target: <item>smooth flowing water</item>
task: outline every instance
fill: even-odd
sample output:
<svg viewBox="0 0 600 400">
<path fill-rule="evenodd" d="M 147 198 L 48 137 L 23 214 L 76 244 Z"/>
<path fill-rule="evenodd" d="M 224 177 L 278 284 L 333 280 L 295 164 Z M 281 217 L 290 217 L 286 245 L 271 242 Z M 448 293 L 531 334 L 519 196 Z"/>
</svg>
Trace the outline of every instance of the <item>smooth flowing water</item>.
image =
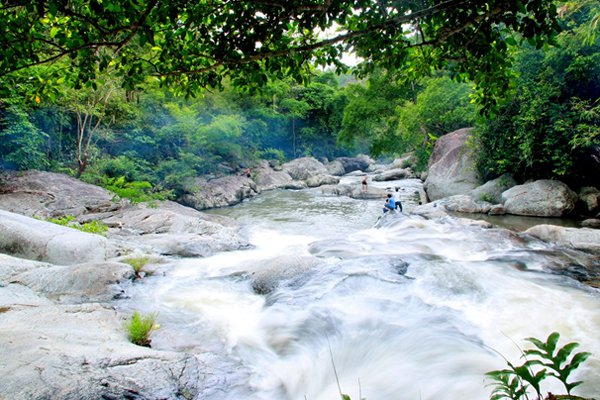
<svg viewBox="0 0 600 400">
<path fill-rule="evenodd" d="M 561 345 L 574 340 L 593 355 L 572 378 L 586 381 L 574 392 L 586 396 L 600 396 L 600 293 L 552 270 L 564 265 L 577 265 L 579 254 L 560 252 L 539 241 L 524 240 L 504 229 L 484 229 L 454 218 L 432 221 L 410 214 L 418 182 L 409 180 L 392 182 L 403 187 L 405 215 L 389 215 L 375 227 L 384 200 L 356 200 L 346 197 L 323 196 L 318 189 L 299 191 L 271 191 L 236 206 L 212 211 L 238 219 L 253 248 L 200 259 L 184 259 L 163 268 L 164 274 L 148 278 L 133 287 L 127 308 L 159 312 L 160 330 L 153 335 L 153 348 L 199 353 L 214 372 L 206 377 L 206 399 L 309 400 L 339 399 L 339 387 L 354 399 L 456 400 L 487 399 L 491 390 L 484 379 L 485 372 L 507 366 L 501 355 L 517 363 L 521 354 L 514 342 L 522 346 L 526 337 L 546 338 L 553 330 L 561 333 Z M 256 294 L 253 285 L 268 265 L 280 278 L 267 294 Z M 565 393 L 556 382 L 548 381 L 545 390 Z M 298 268 L 299 260 L 311 260 L 308 267 Z"/>
</svg>

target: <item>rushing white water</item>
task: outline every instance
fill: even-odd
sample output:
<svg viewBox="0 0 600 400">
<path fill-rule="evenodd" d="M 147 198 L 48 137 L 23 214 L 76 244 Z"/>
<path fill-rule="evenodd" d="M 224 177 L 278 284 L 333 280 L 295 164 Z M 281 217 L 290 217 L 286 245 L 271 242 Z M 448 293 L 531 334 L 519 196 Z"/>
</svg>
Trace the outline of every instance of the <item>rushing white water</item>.
<svg viewBox="0 0 600 400">
<path fill-rule="evenodd" d="M 600 339 L 600 293 L 564 276 L 550 273 L 550 268 L 577 261 L 572 254 L 564 254 L 538 241 L 525 241 L 505 230 L 480 228 L 452 218 L 432 222 L 409 214 L 415 181 L 398 181 L 404 185 L 406 215 L 390 215 L 381 228 L 373 228 L 384 202 L 322 196 L 318 190 L 269 192 L 237 206 L 216 211 L 237 218 L 254 248 L 201 259 L 184 259 L 165 269 L 164 276 L 154 276 L 135 286 L 128 307 L 144 311 L 158 311 L 161 328 L 153 337 L 153 347 L 211 355 L 217 371 L 209 399 L 337 399 L 340 390 L 356 399 L 468 400 L 487 399 L 491 390 L 484 379 L 485 372 L 507 366 L 501 355 L 517 363 L 521 354 L 514 342 L 524 346 L 526 337 L 546 338 L 553 330 L 561 333 L 560 346 L 574 340 L 593 355 L 572 378 L 586 381 L 574 393 L 591 397 L 600 395 Z M 262 296 L 252 290 L 252 281 L 274 258 L 285 271 L 286 261 L 300 257 L 317 260 L 312 267 L 282 277 L 273 291 Z M 549 380 L 542 387 L 547 391 L 564 393 L 558 382 Z"/>
</svg>

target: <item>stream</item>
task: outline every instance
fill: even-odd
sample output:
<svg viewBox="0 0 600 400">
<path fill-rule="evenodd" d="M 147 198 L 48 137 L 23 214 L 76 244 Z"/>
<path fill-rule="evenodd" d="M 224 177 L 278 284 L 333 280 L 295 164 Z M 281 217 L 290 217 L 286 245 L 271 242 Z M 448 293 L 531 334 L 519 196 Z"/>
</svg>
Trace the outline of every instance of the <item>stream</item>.
<svg viewBox="0 0 600 400">
<path fill-rule="evenodd" d="M 568 266 L 574 268 L 587 257 L 581 253 L 558 250 L 549 245 L 500 228 L 486 229 L 452 217 L 431 221 L 409 213 L 416 204 L 420 180 L 405 180 L 372 184 L 383 187 L 400 186 L 405 213 L 389 215 L 377 223 L 384 200 L 363 200 L 323 195 L 319 188 L 296 191 L 271 190 L 235 206 L 209 211 L 236 219 L 253 248 L 217 254 L 206 258 L 179 259 L 131 288 L 125 309 L 157 313 L 161 328 L 152 335 L 152 348 L 195 353 L 210 367 L 203 399 L 297 400 L 339 400 L 340 389 L 354 400 L 445 400 L 487 399 L 492 389 L 483 375 L 488 371 L 506 368 L 505 358 L 517 364 L 527 336 L 545 339 L 553 331 L 561 332 L 560 346 L 572 341 L 581 343 L 579 350 L 594 353 L 570 378 L 585 381 L 573 392 L 584 397 L 600 396 L 600 292 L 555 271 Z M 557 380 L 547 380 L 541 385 L 545 392 L 565 393 Z M 267 277 L 272 285 L 258 295 L 255 290 L 257 279 Z M 360 177 L 345 177 L 343 183 L 360 184 Z"/>
</svg>

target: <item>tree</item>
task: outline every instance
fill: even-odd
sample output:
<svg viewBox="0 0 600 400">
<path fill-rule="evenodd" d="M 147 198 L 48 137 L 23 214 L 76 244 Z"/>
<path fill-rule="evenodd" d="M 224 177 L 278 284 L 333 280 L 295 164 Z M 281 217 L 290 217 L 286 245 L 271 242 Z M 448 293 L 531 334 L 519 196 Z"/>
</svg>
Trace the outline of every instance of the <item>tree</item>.
<svg viewBox="0 0 600 400">
<path fill-rule="evenodd" d="M 120 0 L 2 0 L 0 6 L 0 80 L 20 70 L 64 59 L 78 86 L 92 80 L 108 68 L 114 68 L 126 88 L 132 89 L 150 75 L 159 77 L 165 84 L 179 88 L 190 95 L 207 86 L 219 87 L 227 75 L 236 86 L 263 84 L 272 77 L 292 76 L 299 80 L 303 79 L 303 69 L 310 61 L 322 65 L 334 65 L 340 70 L 346 69 L 339 59 L 344 52 L 352 51 L 365 60 L 357 70 L 364 75 L 378 65 L 390 70 L 406 66 L 412 49 L 418 49 L 423 71 L 430 67 L 448 67 L 480 84 L 487 83 L 482 93 L 487 103 L 493 104 L 495 95 L 507 86 L 508 47 L 504 39 L 515 32 L 539 46 L 558 29 L 555 4 L 546 0 L 412 0 L 408 1 L 354 0 L 216 0 L 209 2 L 138 0 L 124 2 Z M 61 72 L 57 72 L 53 78 L 59 80 Z"/>
</svg>

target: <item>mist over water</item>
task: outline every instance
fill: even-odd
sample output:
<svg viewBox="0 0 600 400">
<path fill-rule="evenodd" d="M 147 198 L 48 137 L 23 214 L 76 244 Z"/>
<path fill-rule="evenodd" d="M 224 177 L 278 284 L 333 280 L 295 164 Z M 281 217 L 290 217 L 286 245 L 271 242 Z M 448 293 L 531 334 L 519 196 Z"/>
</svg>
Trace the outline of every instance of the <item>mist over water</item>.
<svg viewBox="0 0 600 400">
<path fill-rule="evenodd" d="M 560 346 L 574 340 L 593 355 L 571 380 L 585 380 L 585 384 L 574 390 L 577 395 L 597 397 L 600 393 L 600 339 L 600 297 L 598 292 L 564 276 L 550 273 L 549 265 L 577 261 L 541 242 L 525 240 L 503 229 L 483 229 L 453 218 L 431 221 L 412 215 L 414 182 L 396 181 L 397 185 L 406 184 L 404 208 L 408 215 L 388 215 L 378 229 L 373 227 L 382 210 L 383 199 L 368 201 L 322 195 L 318 189 L 299 191 L 270 191 L 234 207 L 211 211 L 237 218 L 253 248 L 200 259 L 183 259 L 164 269 L 164 276 L 149 277 L 132 289 L 129 307 L 147 312 L 158 311 L 161 329 L 153 335 L 153 348 L 190 352 L 209 359 L 214 372 L 207 380 L 206 399 L 297 399 L 322 400 L 340 398 L 334 368 L 342 391 L 356 400 L 362 396 L 369 400 L 390 399 L 487 399 L 491 390 L 484 380 L 485 372 L 506 367 L 502 356 L 519 363 L 520 352 L 513 341 L 523 346 L 525 337 L 545 338 L 553 331 L 561 332 Z M 280 277 L 273 291 L 263 295 L 255 294 L 251 283 L 275 258 L 286 271 L 286 259 L 316 259 L 313 267 Z M 564 392 L 558 384 L 547 381 L 544 390 Z"/>
</svg>

